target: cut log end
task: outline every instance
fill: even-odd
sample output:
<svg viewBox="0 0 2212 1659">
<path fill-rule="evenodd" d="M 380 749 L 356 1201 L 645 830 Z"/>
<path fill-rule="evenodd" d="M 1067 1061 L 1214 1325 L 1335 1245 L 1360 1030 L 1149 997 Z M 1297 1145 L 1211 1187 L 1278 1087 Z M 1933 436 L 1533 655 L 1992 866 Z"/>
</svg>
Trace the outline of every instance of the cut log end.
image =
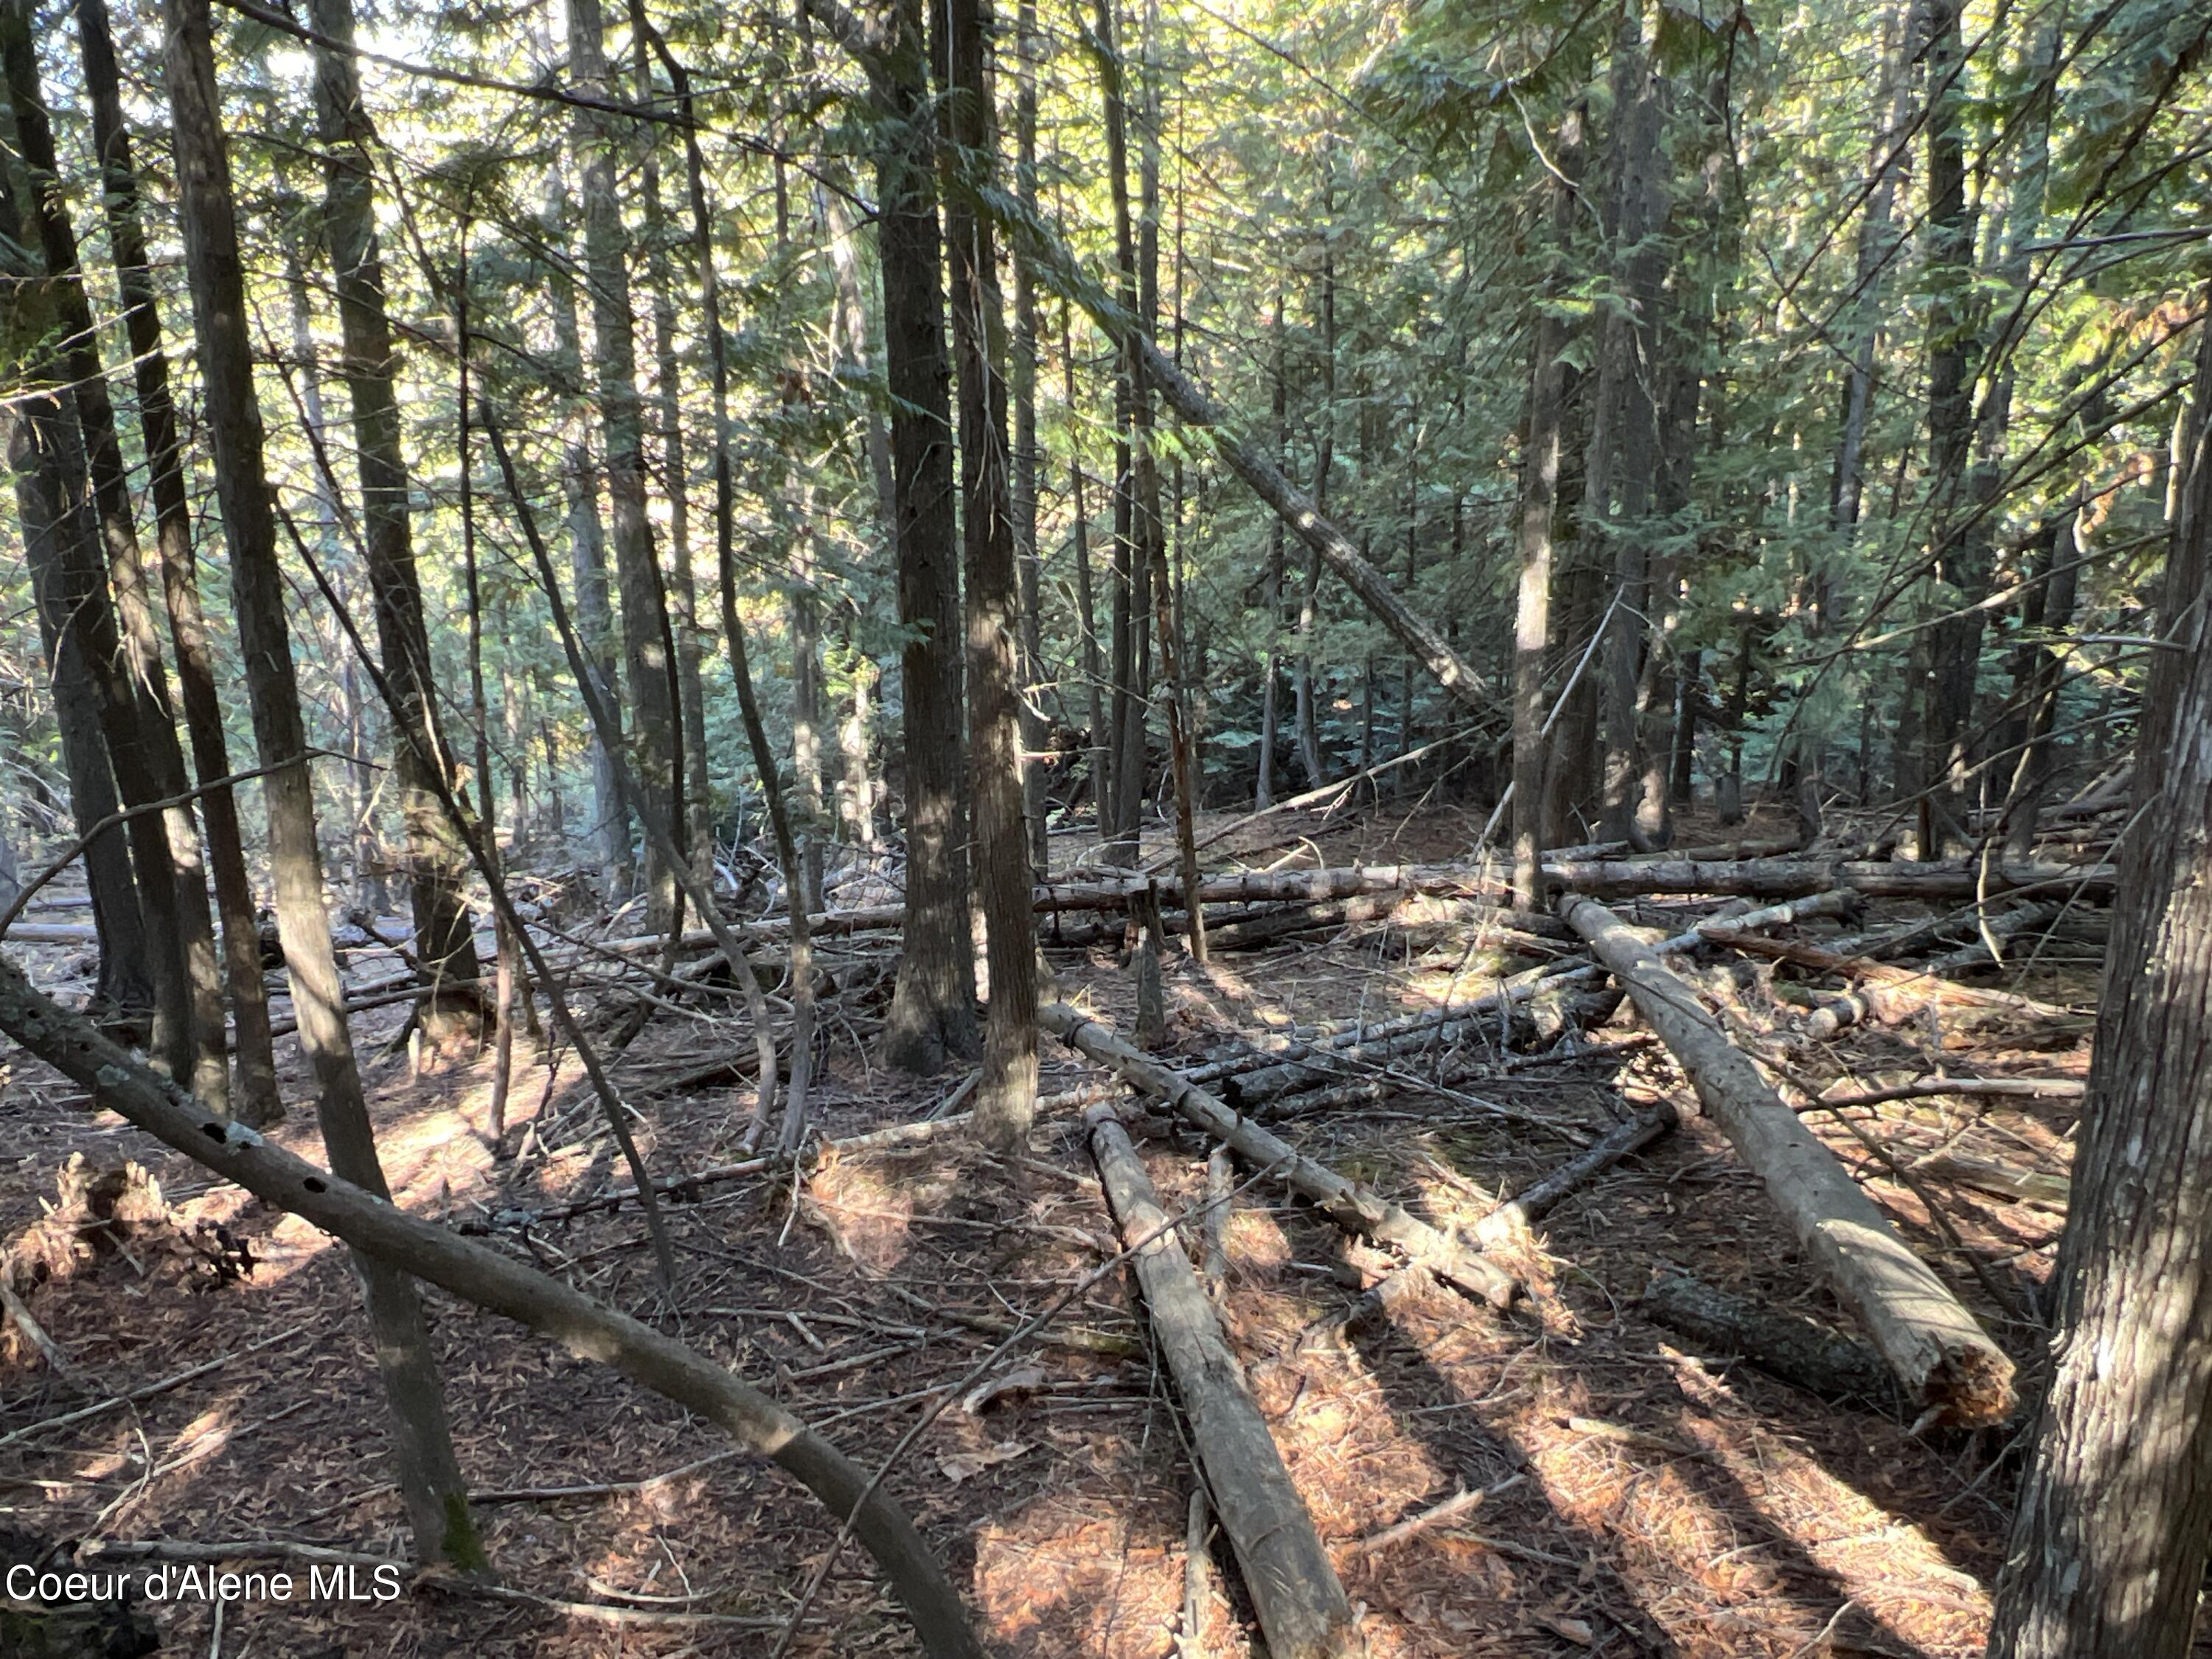
<svg viewBox="0 0 2212 1659">
<path fill-rule="evenodd" d="M 1998 1425 L 2011 1420 L 2018 1407 L 2014 1364 L 2008 1357 L 1984 1343 L 1952 1348 L 1924 1380 L 1922 1396 L 1940 1423 L 1959 1427 L 1972 1428 Z"/>
</svg>

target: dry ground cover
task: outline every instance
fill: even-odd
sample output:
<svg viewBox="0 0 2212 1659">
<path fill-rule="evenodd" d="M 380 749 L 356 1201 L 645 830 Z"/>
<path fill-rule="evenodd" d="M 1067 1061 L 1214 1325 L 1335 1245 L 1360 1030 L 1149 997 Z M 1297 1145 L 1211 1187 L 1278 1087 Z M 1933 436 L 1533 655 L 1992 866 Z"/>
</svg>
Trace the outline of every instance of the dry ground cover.
<svg viewBox="0 0 2212 1659">
<path fill-rule="evenodd" d="M 1373 1322 L 1336 1324 L 1385 1261 L 1248 1170 L 1228 1220 L 1224 1323 L 1378 1659 L 1489 1654 L 1964 1656 L 1979 1651 L 2020 1430 L 1915 1429 L 1881 1402 L 1821 1400 L 1669 1331 L 1641 1306 L 1654 1274 L 1679 1268 L 1733 1296 L 1850 1328 L 1717 1130 L 1692 1121 L 1559 1205 L 1514 1256 L 1531 1293 L 1509 1314 L 1431 1288 Z M 1191 1455 L 1132 1285 L 1115 1268 L 980 1373 L 1006 1337 L 1120 1248 L 1072 1111 L 1043 1118 L 1027 1157 L 994 1160 L 954 1135 L 714 1182 L 669 1206 L 686 1276 L 665 1327 L 765 1387 L 872 1468 L 949 1391 L 958 1395 L 887 1478 L 963 1584 L 992 1651 L 1046 1659 L 1225 1658 L 1259 1651 L 1241 1585 L 1218 1540 L 1200 1567 L 1201 1632 L 1185 1631 Z M 65 1376 L 14 1333 L 0 1377 L 0 1527 L 32 1537 L 207 1543 L 275 1539 L 395 1558 L 404 1547 L 372 1362 L 344 1251 L 134 1133 L 17 1054 L 0 1097 L 13 1161 L 0 1205 L 27 1306 L 68 1358 Z M 166 1651 L 245 1655 L 766 1655 L 834 1535 L 814 1502 L 673 1407 L 522 1332 L 432 1295 L 450 1407 L 503 1595 L 423 1582 L 392 1601 L 270 1604 L 152 1608 Z M 377 1060 L 370 1078 L 386 1164 L 403 1205 L 472 1229 L 615 1306 L 649 1313 L 657 1297 L 641 1221 L 630 1206 L 553 1215 L 623 1183 L 574 1063 L 523 1070 L 513 1097 L 524 1153 L 495 1161 L 481 1138 L 489 1062 L 413 1076 L 404 1055 Z M 1626 1009 L 1547 1060 L 1283 1120 L 1280 1133 L 1436 1224 L 1463 1227 L 1629 1114 L 1689 1092 Z M 2031 1364 L 2062 1209 L 1990 1189 L 2008 1176 L 2063 1176 L 2075 1103 L 1936 1097 L 1807 1116 L 2014 1358 Z M 1476 931 L 1381 921 L 1167 969 L 1170 1045 L 1185 1060 L 1289 1025 L 1388 1018 L 1486 987 Z M 619 1070 L 653 1168 L 669 1174 L 738 1161 L 750 1085 L 714 1075 L 746 1034 L 663 1015 L 629 1045 Z M 1935 1019 L 1853 1030 L 1789 1061 L 1817 1085 L 1860 1090 L 1933 1074 L 2082 1078 L 2082 1028 L 1981 1022 L 1963 1039 Z M 1213 850 L 1247 864 L 1416 860 L 1464 850 L 1475 829 L 1461 813 L 1398 811 L 1340 822 L 1271 822 Z M 819 1126 L 836 1139 L 921 1117 L 958 1079 L 901 1080 L 857 1052 L 872 992 L 857 992 L 835 1034 Z M 857 1550 L 847 1549 L 799 1633 L 796 1653 L 899 1655 L 915 1645 Z M 1063 996 L 1129 1030 L 1130 980 L 1113 939 L 1049 951 Z M 2017 988 L 2079 1007 L 2094 993 L 2094 929 L 2051 934 Z M 89 1232 L 62 1188 L 134 1159 L 161 1187 Z M 1172 1130 L 1139 1143 L 1170 1205 L 1203 1199 L 1207 1146 Z M 1741 1019 L 1787 1026 L 1769 963 L 1726 988 Z M 1464 1490 L 1481 1503 L 1394 1541 L 1376 1535 Z M 1047 1091 L 1105 1075 L 1048 1041 Z M 293 1074 L 288 1145 L 317 1155 L 303 1079 Z M 1636 918 L 1667 927 L 1712 908 L 1669 901 Z"/>
</svg>

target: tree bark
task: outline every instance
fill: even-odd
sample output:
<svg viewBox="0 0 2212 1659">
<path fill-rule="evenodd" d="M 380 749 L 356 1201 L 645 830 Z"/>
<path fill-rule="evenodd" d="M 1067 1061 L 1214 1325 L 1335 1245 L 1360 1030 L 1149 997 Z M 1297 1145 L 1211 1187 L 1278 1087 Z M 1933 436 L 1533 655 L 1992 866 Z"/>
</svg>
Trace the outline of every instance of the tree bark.
<svg viewBox="0 0 2212 1659">
<path fill-rule="evenodd" d="M 915 632 L 902 651 L 908 929 L 882 1044 L 885 1060 L 900 1069 L 927 1074 L 978 1049 L 962 738 L 963 673 L 952 427 L 945 325 L 943 246 L 939 219 L 935 116 L 929 94 L 921 0 L 875 0 L 857 24 L 816 0 L 805 0 L 861 62 L 880 124 L 877 143 L 878 262 L 882 269 L 893 461 L 898 512 L 896 536 L 900 622 Z"/>
<path fill-rule="evenodd" d="M 173 116 L 187 264 L 220 507 L 231 562 L 233 594 L 261 765 L 271 769 L 264 782 L 278 924 L 299 1016 L 301 1043 L 316 1078 L 319 1122 L 337 1177 L 389 1201 L 343 1006 L 343 992 L 328 929 L 311 782 L 266 472 L 229 167 L 222 137 L 207 0 L 165 0 L 166 75 Z M 357 1255 L 393 1429 L 396 1477 L 420 1559 L 477 1569 L 484 1562 L 448 1431 L 438 1376 L 416 1286 L 402 1269 Z"/>
<path fill-rule="evenodd" d="M 43 467 L 31 423 L 18 406 L 0 411 L 0 435 L 11 473 L 51 688 L 72 816 L 81 839 L 87 838 L 85 862 L 99 960 L 96 1000 L 105 1013 L 145 1036 L 153 999 L 144 921 L 126 829 L 119 823 L 95 834 L 95 828 L 120 811 L 92 679 L 59 592 L 45 576 L 59 558 L 55 538 L 77 532 L 65 523 L 65 512 Z M 29 938 L 25 924 L 18 922 L 14 936 Z"/>
<path fill-rule="evenodd" d="M 574 143 L 580 156 L 586 264 L 593 326 L 597 393 L 605 434 L 610 538 L 620 600 L 625 696 L 634 717 L 628 744 L 647 808 L 665 824 L 677 825 L 678 728 L 672 634 L 648 514 L 642 407 L 638 387 L 627 239 L 617 190 L 617 165 L 629 129 L 617 118 L 599 110 L 580 111 Z M 605 100 L 611 90 L 599 0 L 574 0 L 568 11 L 571 77 L 580 95 Z M 670 927 L 677 913 L 677 883 L 659 854 L 648 847 L 644 866 L 648 921 L 655 928 Z"/>
<path fill-rule="evenodd" d="M 105 0 L 75 0 L 94 141 L 100 158 L 107 229 L 132 356 L 138 415 L 156 524 L 156 544 L 185 719 L 202 786 L 232 772 L 214 665 L 198 586 L 185 481 L 152 272 L 145 246 L 137 185 Z M 224 972 L 234 1029 L 234 1109 L 240 1121 L 264 1127 L 282 1116 L 259 950 L 258 918 L 233 789 L 225 784 L 201 796 L 201 812 L 222 925 Z"/>
<path fill-rule="evenodd" d="M 2200 1246 L 2212 1225 L 2212 1172 L 2198 1151 L 2212 1133 L 2212 643 L 2199 604 L 2166 616 L 2167 632 L 2182 647 L 2160 691 L 2169 695 L 2142 738 L 2162 745 L 2151 805 L 2124 845 L 2124 890 L 2107 960 L 2088 1094 L 2071 1176 L 2071 1200 L 2054 1281 L 2053 1372 L 2037 1426 L 1996 1598 L 1989 1650 L 1993 1659 L 2179 1659 L 2190 1650 L 2212 1536 L 2212 1438 L 2205 1432 L 2212 1383 L 2212 1268 Z M 2212 567 L 2212 457 L 2207 457 L 2206 411 L 2212 398 L 2212 333 L 2203 345 L 2169 557 L 2168 593 L 2201 594 Z"/>
<path fill-rule="evenodd" d="M 1547 187 L 1551 268 L 1545 282 L 1549 304 L 1538 305 L 1531 345 L 1530 394 L 1520 483 L 1519 574 L 1515 628 L 1513 761 L 1515 902 L 1522 908 L 1540 911 L 1546 903 L 1540 856 L 1551 840 L 1545 812 L 1548 801 L 1544 678 L 1551 629 L 1554 513 L 1557 509 L 1565 370 L 1565 323 L 1555 312 L 1569 277 L 1567 258 L 1573 227 L 1581 153 L 1583 111 L 1577 105 L 1562 115 L 1554 139 L 1552 176 Z"/>
<path fill-rule="evenodd" d="M 1124 1244 L 1133 1249 L 1133 1267 L 1155 1335 L 1191 1425 L 1191 1437 L 1212 1500 L 1237 1559 L 1270 1653 L 1284 1659 L 1350 1659 L 1364 1652 L 1346 1594 L 1249 1388 L 1210 1301 L 1127 1134 L 1110 1106 L 1101 1105 L 1085 1114 L 1090 1146 Z"/>
<path fill-rule="evenodd" d="M 29 9 L 17 0 L 0 9 L 0 52 L 9 90 L 15 144 L 29 186 L 19 200 L 8 190 L 1 232 L 41 263 L 40 276 L 18 287 L 18 325 L 38 345 L 28 380 L 46 384 L 26 403 L 17 431 L 26 447 L 17 465 L 31 464 L 51 489 L 52 534 L 40 539 L 53 560 L 44 577 L 79 647 L 93 690 L 116 789 L 126 808 L 180 797 L 185 789 L 183 760 L 168 711 L 164 673 L 153 630 L 124 465 L 72 229 L 63 210 L 52 138 L 41 99 Z M 135 816 L 127 825 L 143 914 L 155 1014 L 150 1050 L 173 1076 L 210 1089 L 213 1104 L 228 1110 L 228 1075 L 218 973 L 196 829 L 188 806 Z"/>
<path fill-rule="evenodd" d="M 422 771 L 428 764 L 444 768 L 450 786 L 454 766 L 437 717 L 438 692 L 410 524 L 409 480 L 402 450 L 393 348 L 374 214 L 370 154 L 374 131 L 362 102 L 355 58 L 353 0 L 309 0 L 313 30 L 332 45 L 315 47 L 315 104 L 325 160 L 325 228 L 333 268 L 362 502 L 362 533 L 384 669 L 397 694 L 397 718 L 405 725 L 392 745 L 406 849 L 417 969 L 433 995 L 418 1007 L 424 1034 L 441 1044 L 479 1039 L 485 1025 L 473 924 L 462 888 L 467 861 Z"/>
<path fill-rule="evenodd" d="M 553 327 L 555 360 L 565 379 L 563 481 L 568 494 L 569 543 L 579 629 L 588 656 L 606 684 L 617 684 L 617 657 L 607 569 L 605 526 L 599 507 L 599 472 L 591 446 L 583 358 L 574 285 L 562 265 L 550 272 L 547 292 Z M 605 899 L 611 908 L 628 897 L 636 876 L 629 817 L 615 783 L 611 754 L 594 732 L 587 740 L 592 776 L 592 826 Z M 568 246 L 568 197 L 556 160 L 546 219 L 549 242 L 556 248 Z"/>
<path fill-rule="evenodd" d="M 991 222 L 962 193 L 952 194 L 947 213 L 952 338 L 957 363 L 973 814 L 989 982 L 982 1068 L 973 1109 L 978 1133 L 993 1147 L 1009 1151 L 1026 1142 L 1036 1097 L 1036 957 L 1024 780 L 1020 660 L 1023 620 L 1006 424 L 1006 334 Z M 947 167 L 993 169 L 997 139 L 988 76 L 985 0 L 947 0 L 939 47 L 942 133 Z"/>
</svg>

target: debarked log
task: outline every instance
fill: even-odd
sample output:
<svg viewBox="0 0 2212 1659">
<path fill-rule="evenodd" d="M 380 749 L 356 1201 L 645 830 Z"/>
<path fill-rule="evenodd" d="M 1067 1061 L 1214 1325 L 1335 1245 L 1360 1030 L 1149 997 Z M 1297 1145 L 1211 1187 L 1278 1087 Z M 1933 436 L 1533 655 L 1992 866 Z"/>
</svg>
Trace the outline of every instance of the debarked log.
<svg viewBox="0 0 2212 1659">
<path fill-rule="evenodd" d="M 1181 1116 L 1226 1145 L 1249 1165 L 1274 1173 L 1344 1228 L 1390 1246 L 1459 1289 L 1501 1308 L 1510 1304 L 1519 1288 L 1512 1274 L 1381 1196 L 1296 1151 L 1289 1144 L 1128 1043 L 1105 1025 L 1066 1004 L 1054 1003 L 1039 1009 L 1040 1027 L 1118 1074 L 1137 1091 L 1164 1103 Z"/>
<path fill-rule="evenodd" d="M 1913 1253 L 1840 1163 L 1784 1103 L 1750 1059 L 1731 1043 L 1691 987 L 1666 968 L 1646 944 L 1601 903 L 1572 893 L 1560 899 L 1560 912 L 1624 986 L 1691 1081 L 1700 1102 L 1766 1189 L 1799 1243 L 1861 1322 L 1910 1398 L 1953 1422 L 1971 1425 L 2003 1421 L 2014 1409 L 2014 1365 L 1942 1281 Z"/>
<path fill-rule="evenodd" d="M 1352 1659 L 1364 1652 L 1349 1601 L 1226 1340 L 1214 1310 L 1127 1133 L 1111 1107 L 1100 1104 L 1085 1115 L 1092 1156 L 1148 1310 L 1152 1328 L 1187 1416 L 1209 1495 L 1235 1553 L 1270 1651 L 1286 1659 Z"/>
</svg>

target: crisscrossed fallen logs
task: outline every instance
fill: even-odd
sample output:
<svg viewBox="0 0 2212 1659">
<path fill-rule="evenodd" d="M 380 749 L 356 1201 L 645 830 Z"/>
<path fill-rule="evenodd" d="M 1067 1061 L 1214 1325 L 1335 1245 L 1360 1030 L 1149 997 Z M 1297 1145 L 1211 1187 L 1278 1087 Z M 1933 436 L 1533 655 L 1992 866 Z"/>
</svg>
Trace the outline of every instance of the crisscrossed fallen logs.
<svg viewBox="0 0 2212 1659">
<path fill-rule="evenodd" d="M 1702 1103 L 1765 1188 L 1801 1244 L 1861 1321 L 1910 1399 L 1956 1424 L 1978 1425 L 2002 1421 L 2014 1407 L 2014 1366 L 1941 1279 L 1911 1250 L 1830 1151 L 1797 1119 L 1749 1058 L 1732 1045 L 1688 985 L 1666 968 L 1648 945 L 1601 903 L 1571 893 L 1559 900 L 1560 913 L 1618 978 L 1688 1076 Z"/>
<path fill-rule="evenodd" d="M 1237 1559 L 1270 1652 L 1284 1659 L 1353 1659 L 1364 1652 L 1351 1606 L 1222 1331 L 1212 1305 L 1114 1109 L 1102 1103 L 1085 1114 L 1090 1146 L 1123 1242 L 1137 1246 L 1131 1259 L 1156 1339 L 1186 1412 L 1209 1495 Z"/>
<path fill-rule="evenodd" d="M 1840 888 L 1748 911 L 1730 917 L 1710 919 L 1660 943 L 1655 949 L 1660 955 L 1690 949 L 1701 943 L 1731 945 L 1741 939 L 1758 936 L 1772 928 L 1789 926 L 1808 919 L 1849 915 L 1857 908 L 1861 896 L 1852 889 Z"/>
<path fill-rule="evenodd" d="M 1231 1100 L 1242 1107 L 1341 1076 L 1344 1065 L 1383 1063 L 1465 1038 L 1544 994 L 1583 986 L 1602 976 L 1602 970 L 1582 963 L 1535 969 L 1505 981 L 1496 990 L 1470 1002 L 1334 1036 L 1322 1042 L 1290 1045 L 1279 1058 L 1249 1067 L 1224 1066 L 1186 1074 L 1186 1082 L 1223 1080 Z"/>
<path fill-rule="evenodd" d="M 1371 1191 L 1297 1152 L 1290 1145 L 1121 1038 L 1103 1024 L 1066 1004 L 1054 1003 L 1039 1009 L 1039 1026 L 1115 1073 L 1136 1091 L 1161 1102 L 1258 1169 L 1271 1170 L 1341 1226 L 1393 1247 L 1462 1291 L 1502 1308 L 1510 1304 L 1519 1288 L 1512 1274 Z"/>
<path fill-rule="evenodd" d="M 0 1030 L 94 1094 L 102 1104 L 201 1164 L 366 1254 L 556 1340 L 572 1354 L 607 1364 L 635 1382 L 713 1420 L 746 1449 L 781 1464 L 841 1519 L 852 1515 L 854 1534 L 884 1571 L 933 1659 L 984 1659 L 957 1590 L 907 1516 L 867 1475 L 799 1419 L 715 1363 L 634 1319 L 601 1306 L 571 1288 L 446 1228 L 414 1216 L 304 1161 L 243 1126 L 219 1121 L 191 1096 L 33 987 L 14 965 L 0 958 Z"/>
</svg>

